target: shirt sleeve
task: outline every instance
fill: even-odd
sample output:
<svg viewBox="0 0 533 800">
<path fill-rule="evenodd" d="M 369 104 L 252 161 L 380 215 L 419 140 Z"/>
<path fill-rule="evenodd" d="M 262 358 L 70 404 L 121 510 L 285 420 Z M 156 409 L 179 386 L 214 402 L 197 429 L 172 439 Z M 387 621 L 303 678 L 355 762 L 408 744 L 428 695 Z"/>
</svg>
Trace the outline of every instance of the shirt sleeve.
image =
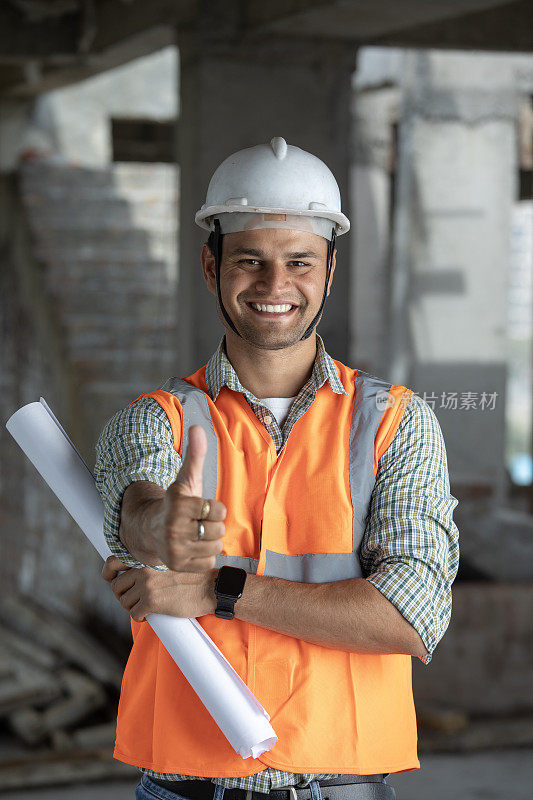
<svg viewBox="0 0 533 800">
<path fill-rule="evenodd" d="M 123 545 L 119 538 L 119 532 L 122 497 L 127 486 L 135 481 L 150 481 L 166 489 L 176 478 L 181 466 L 181 460 L 174 448 L 172 429 L 165 412 L 153 398 L 143 398 L 119 411 L 109 420 L 101 432 L 95 447 L 97 455 L 94 473 L 96 484 L 104 505 L 104 535 L 111 552 L 130 567 L 150 566 L 136 560 Z M 165 571 L 167 566 L 152 566 L 155 570 Z"/>
<path fill-rule="evenodd" d="M 367 523 L 360 550 L 360 556 L 363 574 L 402 614 L 418 632 L 429 654 L 419 660 L 429 665 L 434 649 L 449 625 L 452 603 L 451 585 L 457 573 L 459 560 L 458 530 L 453 520 L 453 511 L 459 502 L 450 492 L 446 452 L 441 428 L 435 414 L 427 402 L 414 393 L 391 443 L 379 462 Z"/>
</svg>

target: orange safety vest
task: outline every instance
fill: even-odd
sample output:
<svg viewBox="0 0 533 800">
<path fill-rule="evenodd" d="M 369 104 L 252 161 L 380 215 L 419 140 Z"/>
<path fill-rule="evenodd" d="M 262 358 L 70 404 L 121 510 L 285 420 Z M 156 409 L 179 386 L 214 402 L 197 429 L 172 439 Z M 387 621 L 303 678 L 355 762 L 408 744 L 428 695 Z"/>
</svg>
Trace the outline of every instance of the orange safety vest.
<svg viewBox="0 0 533 800">
<path fill-rule="evenodd" d="M 391 773 L 419 768 L 416 721 L 412 691 L 411 656 L 403 654 L 364 654 L 318 645 L 234 618 L 231 622 L 209 614 L 197 620 L 267 711 L 279 741 L 260 757 L 243 759 L 228 742 L 148 623 L 131 621 L 133 644 L 122 682 L 114 757 L 127 763 L 159 772 L 210 777 L 239 777 L 257 773 L 269 766 L 292 773 L 353 774 Z M 184 380 L 171 378 L 162 389 L 139 396 L 154 398 L 165 411 L 172 426 L 175 450 L 181 455 L 191 424 L 201 423 L 208 436 L 208 454 L 204 469 L 203 496 L 219 498 L 227 508 L 224 551 L 217 556 L 217 567 L 227 564 L 244 568 L 246 572 L 303 582 L 320 583 L 362 577 L 358 553 L 366 523 L 379 460 L 392 441 L 412 391 L 334 361 L 347 395 L 333 393 L 327 381 L 318 391 L 310 407 L 295 424 L 278 458 L 274 442 L 241 393 L 222 387 L 214 403 L 208 395 L 204 367 Z"/>
</svg>

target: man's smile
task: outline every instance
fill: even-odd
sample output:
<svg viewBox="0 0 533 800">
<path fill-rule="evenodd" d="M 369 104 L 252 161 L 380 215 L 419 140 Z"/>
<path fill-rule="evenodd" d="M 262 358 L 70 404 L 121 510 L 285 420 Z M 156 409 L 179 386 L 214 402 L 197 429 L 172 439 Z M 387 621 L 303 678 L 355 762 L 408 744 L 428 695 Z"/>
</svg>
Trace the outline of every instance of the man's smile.
<svg viewBox="0 0 533 800">
<path fill-rule="evenodd" d="M 298 306 L 290 303 L 276 304 L 253 302 L 247 301 L 246 305 L 259 316 L 266 318 L 288 318 L 297 310 Z"/>
</svg>

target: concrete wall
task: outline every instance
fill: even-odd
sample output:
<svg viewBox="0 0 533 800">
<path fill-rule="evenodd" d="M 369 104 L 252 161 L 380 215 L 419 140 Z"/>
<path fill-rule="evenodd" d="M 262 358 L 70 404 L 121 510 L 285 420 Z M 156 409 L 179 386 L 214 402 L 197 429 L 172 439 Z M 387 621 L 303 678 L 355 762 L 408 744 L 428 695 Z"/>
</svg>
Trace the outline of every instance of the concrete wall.
<svg viewBox="0 0 533 800">
<path fill-rule="evenodd" d="M 110 115 L 145 116 L 153 119 L 175 117 L 177 105 L 177 63 L 175 47 L 86 82 L 45 95 L 35 105 L 2 101 L 0 124 L 1 169 L 0 178 L 0 253 L 2 257 L 0 304 L 2 342 L 0 406 L 4 422 L 20 406 L 44 396 L 91 467 L 94 463 L 94 443 L 103 425 L 114 412 L 143 392 L 158 387 L 174 370 L 173 360 L 175 314 L 177 195 L 176 169 L 171 165 L 110 165 Z M 0 575 L 2 591 L 23 590 L 74 618 L 83 619 L 90 611 L 127 634 L 130 621 L 99 576 L 102 562 L 2 425 L 0 432 L 2 535 L 3 542 Z M 19 167 L 18 158 L 22 154 L 32 161 Z"/>
<path fill-rule="evenodd" d="M 520 103 L 525 92 L 533 93 L 533 57 L 430 51 L 391 52 L 374 49 L 360 52 L 355 83 L 355 163 L 354 182 L 359 239 L 354 262 L 355 282 L 352 353 L 372 370 L 410 386 L 431 401 L 445 434 L 452 483 L 487 485 L 498 503 L 505 497 L 504 451 L 507 335 L 507 292 L 510 251 L 511 214 L 517 183 L 517 127 Z M 496 393 L 494 409 L 482 408 L 482 392 Z M 396 156 L 394 194 L 391 198 L 390 158 Z M 397 147 L 391 140 L 391 125 L 399 121 Z M 388 213 L 392 200 L 394 211 L 389 225 Z M 387 227 L 392 239 L 384 244 Z M 365 304 L 370 296 L 375 306 Z"/>
</svg>

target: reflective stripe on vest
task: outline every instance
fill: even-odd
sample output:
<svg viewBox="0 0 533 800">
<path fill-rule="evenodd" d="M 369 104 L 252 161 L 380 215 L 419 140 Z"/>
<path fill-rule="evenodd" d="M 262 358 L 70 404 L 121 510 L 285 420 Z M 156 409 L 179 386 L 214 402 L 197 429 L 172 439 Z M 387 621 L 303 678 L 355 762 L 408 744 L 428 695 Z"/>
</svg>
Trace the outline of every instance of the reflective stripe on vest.
<svg viewBox="0 0 533 800">
<path fill-rule="evenodd" d="M 183 412 L 183 451 L 186 451 L 189 428 L 194 425 L 198 424 L 204 429 L 207 439 L 207 454 L 204 462 L 203 475 L 203 494 L 205 498 L 215 498 L 217 489 L 217 440 L 210 414 L 205 393 L 183 380 L 176 378 L 171 378 L 161 387 L 161 391 L 167 391 L 173 394 L 180 402 Z"/>
</svg>

